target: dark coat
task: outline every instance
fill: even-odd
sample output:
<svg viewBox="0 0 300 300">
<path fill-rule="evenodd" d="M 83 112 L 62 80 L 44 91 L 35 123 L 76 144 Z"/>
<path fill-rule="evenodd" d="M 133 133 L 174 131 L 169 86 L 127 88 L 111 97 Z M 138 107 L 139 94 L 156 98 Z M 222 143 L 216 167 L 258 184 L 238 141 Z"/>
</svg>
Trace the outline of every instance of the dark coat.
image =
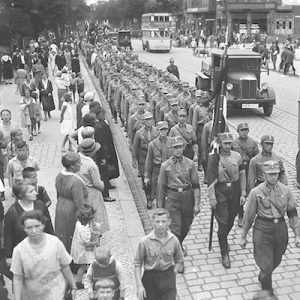
<svg viewBox="0 0 300 300">
<path fill-rule="evenodd" d="M 80 72 L 80 66 L 79 59 L 74 57 L 74 58 L 71 59 L 71 64 L 72 72 L 75 72 L 76 74 Z"/>
<path fill-rule="evenodd" d="M 57 65 L 58 69 L 59 70 L 60 70 L 66 65 L 66 61 L 64 55 L 60 55 L 58 53 L 55 58 L 55 64 Z"/>
</svg>

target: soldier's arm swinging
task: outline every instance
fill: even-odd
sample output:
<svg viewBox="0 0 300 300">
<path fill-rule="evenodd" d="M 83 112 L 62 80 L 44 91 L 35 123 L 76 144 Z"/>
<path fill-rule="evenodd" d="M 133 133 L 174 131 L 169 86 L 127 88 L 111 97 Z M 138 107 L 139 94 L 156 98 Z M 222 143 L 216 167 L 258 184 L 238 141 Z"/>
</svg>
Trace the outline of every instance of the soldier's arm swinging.
<svg viewBox="0 0 300 300">
<path fill-rule="evenodd" d="M 157 203 L 158 208 L 160 208 L 164 207 L 164 204 L 166 195 L 167 181 L 167 176 L 164 168 L 163 165 L 162 165 L 160 169 L 160 172 L 158 180 L 158 190 L 157 188 L 158 196 L 158 205 Z"/>
<path fill-rule="evenodd" d="M 239 171 L 239 180 L 241 191 L 240 205 L 243 205 L 245 203 L 246 199 L 246 174 L 244 169 Z"/>
</svg>

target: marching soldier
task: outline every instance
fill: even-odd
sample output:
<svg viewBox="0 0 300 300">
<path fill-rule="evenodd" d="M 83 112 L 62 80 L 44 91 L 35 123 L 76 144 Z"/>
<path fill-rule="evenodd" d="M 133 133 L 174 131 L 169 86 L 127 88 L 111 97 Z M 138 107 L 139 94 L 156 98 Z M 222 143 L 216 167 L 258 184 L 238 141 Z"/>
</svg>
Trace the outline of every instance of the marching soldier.
<svg viewBox="0 0 300 300">
<path fill-rule="evenodd" d="M 278 161 L 280 169 L 279 177 L 279 181 L 287 186 L 287 178 L 285 174 L 285 170 L 281 158 L 272 151 L 274 142 L 274 136 L 263 135 L 261 141 L 262 151 L 250 160 L 248 175 L 248 182 L 249 190 L 252 190 L 256 186 L 265 181 L 264 173 L 262 167 L 263 163 L 269 160 L 273 160 Z"/>
<path fill-rule="evenodd" d="M 187 117 L 186 110 L 181 108 L 178 112 L 179 123 L 171 128 L 169 136 L 172 137 L 177 136 L 181 136 L 184 142 L 184 148 L 183 155 L 188 158 L 194 160 L 196 163 L 198 160 L 198 148 L 196 135 L 194 131 L 192 126 L 186 122 Z"/>
<path fill-rule="evenodd" d="M 162 164 L 160 171 L 158 183 L 158 206 L 163 207 L 170 212 L 171 218 L 171 223 L 170 228 L 173 234 L 178 238 L 181 245 L 188 233 L 194 217 L 196 215 L 200 212 L 200 189 L 197 168 L 193 161 L 183 156 L 184 143 L 181 137 L 178 136 L 171 139 L 173 156 Z M 180 273 L 184 272 L 183 262 L 178 271 Z"/>
<path fill-rule="evenodd" d="M 246 179 L 245 170 L 242 169 L 242 159 L 239 153 L 231 150 L 232 148 L 233 138 L 230 133 L 221 133 L 219 137 L 220 141 L 220 151 L 218 167 L 218 177 L 215 182 L 208 187 L 208 191 L 211 208 L 215 210 L 215 216 L 218 223 L 218 237 L 222 260 L 222 264 L 226 269 L 230 268 L 229 252 L 227 236 L 231 230 L 240 205 L 245 203 L 246 199 Z"/>
<path fill-rule="evenodd" d="M 147 203 L 147 206 L 149 209 L 152 208 L 152 204 L 153 200 L 157 200 L 157 194 L 158 178 L 161 165 L 164 162 L 172 156 L 171 138 L 167 136 L 168 132 L 168 122 L 162 121 L 156 124 L 158 132 L 158 137 L 152 141 L 149 145 L 145 165 L 145 179 L 144 181 L 147 186 L 151 183 L 151 190 L 152 188 L 151 197 L 151 202 Z"/>
<path fill-rule="evenodd" d="M 142 181 L 146 195 L 147 201 L 147 208 L 152 208 L 151 190 L 151 186 L 144 183 L 145 164 L 147 153 L 149 146 L 150 142 L 155 139 L 158 135 L 157 129 L 153 125 L 153 115 L 149 112 L 145 112 L 143 116 L 144 122 L 144 126 L 137 131 L 135 135 L 134 142 L 132 148 L 132 162 L 133 168 L 138 168 L 139 174 L 141 175 Z"/>
<path fill-rule="evenodd" d="M 241 232 L 240 246 L 244 249 L 247 243 L 246 236 L 255 219 L 255 225 L 253 231 L 254 257 L 257 264 L 260 269 L 260 272 L 258 277 L 263 290 L 269 290 L 273 295 L 272 278 L 272 274 L 279 265 L 286 250 L 288 242 L 288 232 L 284 217 L 286 212 L 289 219 L 290 226 L 293 230 L 295 235 L 295 241 L 296 247 L 300 247 L 300 238 L 299 219 L 297 213 L 296 204 L 292 194 L 288 187 L 278 181 L 281 171 L 280 165 L 278 161 L 270 160 L 263 163 L 263 173 L 266 181 L 252 189 L 249 196 L 243 221 L 243 228 Z"/>
<path fill-rule="evenodd" d="M 259 153 L 259 150 L 256 142 L 248 136 L 249 131 L 249 127 L 248 123 L 242 123 L 237 126 L 237 130 L 239 137 L 234 140 L 233 145 L 233 150 L 241 154 L 243 164 L 246 175 L 246 179 L 247 181 L 249 167 L 249 163 L 252 157 L 253 157 Z M 239 211 L 238 216 L 239 214 L 238 226 L 241 227 L 242 225 L 243 216 L 244 212 L 243 207 L 241 204 Z M 249 189 L 247 189 L 247 194 L 249 193 Z"/>
<path fill-rule="evenodd" d="M 117 109 L 116 105 L 117 101 L 117 91 L 119 87 L 120 82 L 118 77 L 118 73 L 114 73 L 116 74 L 113 74 L 113 80 L 110 81 L 108 89 L 108 98 L 109 104 L 111 111 L 113 117 L 115 121 L 116 124 L 117 122 Z"/>
<path fill-rule="evenodd" d="M 188 112 L 190 105 L 191 107 L 192 102 L 191 97 L 189 90 L 189 83 L 187 82 L 183 82 L 183 92 L 178 95 L 177 98 L 179 101 L 179 107 L 187 110 Z"/>
<path fill-rule="evenodd" d="M 167 95 L 169 94 L 168 90 L 164 88 L 161 86 L 160 88 L 162 89 L 158 99 L 158 102 L 156 102 L 155 107 L 155 121 L 157 122 L 162 121 L 161 118 L 160 111 L 162 107 L 168 104 L 168 100 Z"/>
<path fill-rule="evenodd" d="M 174 98 L 170 100 L 171 109 L 164 117 L 164 121 L 168 122 L 169 128 L 170 129 L 175 125 L 178 123 L 178 113 L 177 115 L 179 101 L 175 98 Z"/>
</svg>

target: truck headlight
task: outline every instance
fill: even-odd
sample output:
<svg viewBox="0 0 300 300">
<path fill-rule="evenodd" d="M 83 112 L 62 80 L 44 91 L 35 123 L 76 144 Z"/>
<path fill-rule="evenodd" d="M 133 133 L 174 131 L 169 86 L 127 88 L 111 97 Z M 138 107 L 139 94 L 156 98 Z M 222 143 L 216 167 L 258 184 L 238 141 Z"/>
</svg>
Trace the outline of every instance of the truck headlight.
<svg viewBox="0 0 300 300">
<path fill-rule="evenodd" d="M 262 91 L 263 90 L 267 90 L 269 86 L 268 85 L 267 83 L 263 83 L 261 86 Z"/>
<path fill-rule="evenodd" d="M 226 88 L 228 89 L 226 90 L 230 90 L 229 91 L 233 89 L 233 85 L 231 83 L 227 83 Z"/>
</svg>

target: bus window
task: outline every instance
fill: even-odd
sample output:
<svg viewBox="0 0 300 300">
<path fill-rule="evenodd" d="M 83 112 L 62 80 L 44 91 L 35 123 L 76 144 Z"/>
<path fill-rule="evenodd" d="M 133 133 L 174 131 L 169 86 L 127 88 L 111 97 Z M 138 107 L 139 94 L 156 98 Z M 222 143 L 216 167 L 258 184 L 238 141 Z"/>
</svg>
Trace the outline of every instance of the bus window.
<svg viewBox="0 0 300 300">
<path fill-rule="evenodd" d="M 153 31 L 151 31 L 151 36 L 150 34 L 151 37 L 155 37 L 155 32 Z"/>
<path fill-rule="evenodd" d="M 164 17 L 162 15 L 159 19 L 159 21 L 164 21 Z"/>
<path fill-rule="evenodd" d="M 155 16 L 151 16 L 150 19 L 150 21 L 154 21 L 156 17 Z"/>
</svg>

